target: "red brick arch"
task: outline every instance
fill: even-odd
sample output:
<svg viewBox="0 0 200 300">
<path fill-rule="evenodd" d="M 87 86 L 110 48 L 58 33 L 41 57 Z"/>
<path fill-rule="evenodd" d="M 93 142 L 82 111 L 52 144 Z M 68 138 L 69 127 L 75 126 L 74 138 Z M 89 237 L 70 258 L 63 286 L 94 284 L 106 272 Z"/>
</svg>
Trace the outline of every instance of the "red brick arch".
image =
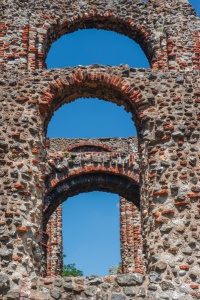
<svg viewBox="0 0 200 300">
<path fill-rule="evenodd" d="M 37 47 L 29 46 L 29 53 L 32 57 L 29 61 L 29 66 L 33 69 L 42 69 L 46 67 L 45 61 L 48 52 L 52 44 L 60 37 L 65 34 L 71 33 L 80 29 L 92 29 L 90 28 L 102 29 L 119 33 L 129 37 L 140 45 L 147 57 L 153 68 L 158 68 L 159 64 L 161 65 L 161 60 L 158 65 L 157 57 L 161 56 L 161 50 L 156 40 L 152 43 L 154 33 L 153 23 L 147 24 L 143 24 L 140 20 L 137 12 L 131 12 L 132 17 L 125 18 L 124 15 L 114 9 L 100 11 L 94 8 L 86 11 L 84 10 L 80 15 L 73 12 L 73 15 L 68 19 L 62 11 L 60 18 L 54 17 L 49 13 L 44 14 L 41 19 L 40 28 L 44 33 L 37 33 L 36 40 L 40 40 L 42 45 L 39 50 Z M 35 34 L 34 39 L 30 44 L 35 45 Z M 162 57 L 166 55 L 166 53 L 162 53 Z M 163 58 L 162 67 L 164 66 L 164 60 Z M 46 26 L 46 22 L 51 25 Z M 27 28 L 24 29 L 26 32 Z"/>
<path fill-rule="evenodd" d="M 139 165 L 138 165 L 138 154 L 127 154 L 119 152 L 93 152 L 70 153 L 66 151 L 48 151 L 48 166 L 46 171 L 48 174 L 45 182 L 44 206 L 43 206 L 43 231 L 44 233 L 47 231 L 50 238 L 47 243 L 47 235 L 43 234 L 44 257 L 47 259 L 47 274 L 52 275 L 60 274 L 62 260 L 53 249 L 62 248 L 62 243 L 60 238 L 60 233 L 55 231 L 55 226 L 61 228 L 62 226 L 61 222 L 62 209 L 61 206 L 62 202 L 66 201 L 68 198 L 84 192 L 103 191 L 110 192 L 122 196 L 127 206 L 127 210 L 131 207 L 134 207 L 134 213 L 132 217 L 128 215 L 124 218 L 133 223 L 133 220 L 129 218 L 139 218 L 137 226 L 135 227 L 131 225 L 131 231 L 135 232 L 134 239 L 130 237 L 130 226 L 126 224 L 123 216 L 121 221 L 123 224 L 122 236 L 121 236 L 121 248 L 123 253 L 123 272 L 138 272 L 144 274 L 145 268 L 141 253 L 142 250 L 142 237 L 141 237 L 140 213 L 140 193 L 139 193 Z M 126 261 L 126 250 L 129 252 L 129 257 L 131 251 L 132 263 L 130 264 L 130 258 Z M 122 212 L 122 215 L 126 212 L 126 208 L 122 205 L 125 211 Z M 130 241 L 132 246 L 134 247 L 130 248 Z M 44 269 L 46 269 L 46 264 L 44 264 Z M 88 144 L 87 142 L 82 144 Z M 78 145 L 76 143 L 72 145 Z"/>
<path fill-rule="evenodd" d="M 139 188 L 134 187 L 139 185 L 139 176 L 138 155 L 136 154 L 129 155 L 125 157 L 119 153 L 113 153 L 106 152 L 102 153 L 96 153 L 87 155 L 86 153 L 76 153 L 76 157 L 67 156 L 67 157 L 55 154 L 48 160 L 48 174 L 45 182 L 44 203 L 44 218 L 48 219 L 54 210 L 68 197 L 85 191 L 100 190 L 104 190 L 103 183 L 105 186 L 105 191 L 116 193 L 130 200 L 130 193 L 137 195 L 137 205 L 139 208 Z M 94 183 L 93 185 L 88 184 L 88 180 Z M 101 178 L 98 186 L 98 176 Z M 133 191 L 129 193 L 127 190 L 129 188 Z M 124 188 L 119 184 L 124 183 Z M 111 180 L 111 184 L 109 186 L 109 180 Z M 84 183 L 82 186 L 81 179 Z M 116 186 L 118 181 L 119 187 Z"/>
<path fill-rule="evenodd" d="M 91 148 L 91 152 L 93 148 L 94 148 L 96 152 L 99 148 L 99 151 L 103 151 L 110 152 L 113 150 L 110 147 L 104 144 L 100 143 L 81 142 L 80 143 L 76 143 L 69 146 L 66 150 L 68 150 L 70 152 L 81 149 L 82 148 L 84 149 L 86 147 Z"/>
<path fill-rule="evenodd" d="M 44 118 L 44 129 L 46 130 L 49 122 L 54 112 L 64 104 L 69 103 L 81 97 L 86 98 L 95 97 L 124 106 L 126 111 L 131 112 L 137 129 L 140 129 L 141 121 L 155 108 L 151 108 L 148 100 L 144 97 L 140 88 L 135 85 L 134 81 L 123 77 L 121 71 L 113 73 L 111 68 L 107 67 L 103 68 L 99 66 L 91 66 L 87 67 L 80 67 L 69 69 L 65 72 L 60 72 L 60 74 L 55 76 L 57 78 L 50 82 L 48 87 L 42 90 L 39 102 L 39 109 L 41 114 Z"/>
<path fill-rule="evenodd" d="M 94 191 L 96 190 L 114 193 L 126 198 L 127 200 L 132 201 L 138 208 L 140 205 L 139 192 L 138 179 L 139 177 L 137 173 L 133 178 L 128 175 L 134 175 L 130 173 L 126 175 L 124 170 L 120 171 L 114 168 L 109 170 L 104 167 L 98 167 L 92 166 L 83 169 L 73 171 L 68 174 L 62 174 L 64 175 L 58 174 L 58 178 L 56 177 L 50 181 L 50 186 L 49 190 L 46 190 L 46 194 L 44 198 L 44 207 L 43 211 L 44 229 L 45 230 L 46 225 L 51 215 L 61 203 L 65 201 L 69 197 L 71 197 L 80 193 Z M 61 175 L 59 179 L 59 175 Z"/>
<path fill-rule="evenodd" d="M 72 170 L 65 172 L 65 169 L 63 169 L 63 172 L 53 172 L 48 176 L 49 184 L 48 189 L 46 186 L 45 194 L 47 194 L 54 188 L 59 184 L 60 184 L 65 181 L 78 175 L 92 173 L 98 173 L 98 172 L 102 173 L 111 174 L 120 175 L 125 177 L 132 182 L 137 185 L 139 184 L 139 177 L 138 173 L 133 174 L 135 173 L 133 171 L 125 169 L 126 168 L 112 167 L 108 167 L 101 165 L 95 166 L 94 164 L 92 165 L 85 166 L 82 168 L 72 169 Z"/>
<path fill-rule="evenodd" d="M 3 39 L 1 42 L 2 48 L 0 52 L 1 61 L 0 65 L 4 66 L 12 64 L 22 69 L 44 69 L 46 56 L 53 42 L 63 35 L 81 29 L 94 28 L 114 31 L 127 36 L 134 40 L 140 45 L 147 57 L 153 69 L 172 70 L 196 69 L 199 70 L 199 43 L 198 20 L 193 8 L 186 2 L 172 0 L 168 7 L 164 1 L 148 1 L 144 3 L 137 1 L 117 3 L 113 1 L 113 5 L 105 0 L 100 3 L 97 0 L 87 1 L 87 6 L 82 8 L 82 1 L 77 1 L 69 4 L 65 1 L 53 2 L 51 6 L 48 1 L 39 2 L 33 7 L 29 6 L 28 10 L 20 1 L 3 5 L 2 19 L 0 23 L 0 29 Z M 10 13 L 11 7 L 19 5 L 20 9 L 26 10 L 26 22 L 23 18 L 19 20 L 17 15 Z M 194 56 L 189 57 L 185 55 L 188 50 L 188 40 L 192 44 L 191 49 L 195 52 Z M 191 27 L 190 18 L 191 13 L 194 19 Z M 164 25 L 162 21 L 167 16 L 168 20 Z M 10 39 L 10 33 L 12 30 L 12 39 Z M 156 14 L 161 17 L 155 19 Z M 176 21 L 174 17 L 174 11 L 176 14 Z M 5 21 L 8 17 L 9 13 L 9 21 Z M 189 14 L 184 14 L 186 10 Z M 187 35 L 187 41 L 184 40 Z M 193 30 L 193 25 L 196 30 Z"/>
</svg>

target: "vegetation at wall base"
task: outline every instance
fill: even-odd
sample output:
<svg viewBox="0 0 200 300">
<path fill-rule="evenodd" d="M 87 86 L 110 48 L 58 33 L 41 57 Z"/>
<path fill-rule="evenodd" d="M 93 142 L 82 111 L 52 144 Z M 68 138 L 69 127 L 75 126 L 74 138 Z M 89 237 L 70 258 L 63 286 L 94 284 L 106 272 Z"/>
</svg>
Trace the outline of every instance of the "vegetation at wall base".
<svg viewBox="0 0 200 300">
<path fill-rule="evenodd" d="M 70 264 L 64 265 L 62 272 L 62 276 L 65 277 L 71 277 L 69 276 L 78 277 L 83 276 L 83 271 L 79 270 L 76 268 L 74 263 Z"/>
<path fill-rule="evenodd" d="M 72 264 L 68 264 L 66 265 L 64 264 L 62 271 L 62 276 L 65 277 L 79 277 L 83 276 L 83 271 L 79 270 L 75 267 L 75 263 L 70 263 Z M 63 257 L 64 259 L 66 256 L 66 254 L 64 254 Z"/>
</svg>

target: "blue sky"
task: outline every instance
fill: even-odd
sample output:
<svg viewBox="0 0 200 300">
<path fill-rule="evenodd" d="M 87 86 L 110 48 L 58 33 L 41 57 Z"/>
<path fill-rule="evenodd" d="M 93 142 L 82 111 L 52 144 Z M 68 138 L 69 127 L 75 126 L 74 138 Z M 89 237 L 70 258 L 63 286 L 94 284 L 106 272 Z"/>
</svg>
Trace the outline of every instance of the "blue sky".
<svg viewBox="0 0 200 300">
<path fill-rule="evenodd" d="M 85 193 L 68 199 L 63 205 L 63 235 L 64 253 L 68 255 L 64 263 L 75 263 L 77 268 L 84 271 L 84 276 L 95 274 L 101 276 L 107 275 L 109 267 L 113 265 L 117 266 L 120 261 L 119 224 L 119 199 L 118 195 L 99 192 L 93 192 L 91 193 Z M 135 42 L 125 36 L 112 32 L 101 30 L 90 29 L 88 30 L 80 30 L 62 37 L 53 44 L 47 58 L 47 64 L 48 68 L 62 68 L 67 66 L 88 65 L 96 63 L 106 65 L 112 65 L 117 66 L 121 64 L 128 64 L 133 67 L 140 68 L 148 68 L 149 64 L 143 52 Z M 86 138 L 93 137 L 127 137 L 136 135 L 135 128 L 130 113 L 126 113 L 123 107 L 119 107 L 112 103 L 95 99 L 78 99 L 72 103 L 63 106 L 56 112 L 49 125 L 48 132 L 48 137 L 64 137 L 69 138 L 82 137 Z M 200 0 L 189 0 L 200 16 Z"/>
</svg>

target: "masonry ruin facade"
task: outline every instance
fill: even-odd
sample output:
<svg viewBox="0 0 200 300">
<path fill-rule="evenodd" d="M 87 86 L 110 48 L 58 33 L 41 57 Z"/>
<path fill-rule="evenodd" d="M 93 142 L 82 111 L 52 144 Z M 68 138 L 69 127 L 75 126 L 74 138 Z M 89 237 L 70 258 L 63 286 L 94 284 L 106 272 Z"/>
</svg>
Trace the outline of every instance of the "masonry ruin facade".
<svg viewBox="0 0 200 300">
<path fill-rule="evenodd" d="M 184 299 L 191 300 L 200 298 L 200 239 L 199 235 L 200 213 L 200 85 L 200 20 L 187 0 L 173 0 L 169 1 L 151 0 L 144 2 L 137 0 L 60 0 L 56 1 L 24 0 L 2 0 L 1 4 L 0 37 L 0 63 L 1 69 L 0 88 L 1 94 L 0 113 L 1 136 L 0 141 L 0 196 L 1 202 L 0 217 L 0 256 L 1 260 L 0 285 L 0 296 L 2 300 L 17 299 L 67 299 L 71 300 L 100 299 L 106 300 L 145 299 Z M 121 209 L 141 212 L 142 254 L 137 257 L 138 267 L 115 276 L 79 278 L 63 278 L 59 276 L 50 276 L 55 263 L 47 258 L 53 258 L 48 247 L 48 236 L 45 232 L 47 221 L 67 195 L 82 190 L 87 181 L 86 190 L 105 189 L 105 182 L 109 182 L 110 192 L 118 185 L 118 192 L 121 197 Z M 59 150 L 53 158 L 46 144 L 46 130 L 53 113 L 64 104 L 75 100 L 80 97 L 95 97 L 121 105 L 132 114 L 138 134 L 138 154 L 132 154 L 129 150 L 123 157 L 118 152 L 118 157 L 122 164 L 110 163 L 115 151 L 108 151 L 108 145 L 93 145 L 100 158 L 93 164 L 94 155 L 88 158 L 86 154 L 91 146 L 87 141 L 83 152 L 79 151 L 79 141 L 71 148 L 76 155 L 77 166 L 73 168 L 75 161 L 70 161 L 66 151 Z M 128 36 L 140 44 L 151 65 L 151 69 L 137 69 L 124 65 L 117 67 L 97 65 L 45 70 L 45 59 L 51 44 L 60 36 L 79 29 L 92 28 L 111 30 Z M 130 245 L 135 246 L 134 235 L 129 226 L 129 237 Z M 121 239 L 128 239 L 126 231 L 122 231 Z M 49 242 L 53 243 L 53 238 L 58 239 L 52 231 Z M 133 213 L 132 217 L 134 221 L 138 218 Z M 136 173 L 136 162 L 140 173 Z M 81 159 L 86 166 L 80 165 Z"/>
<path fill-rule="evenodd" d="M 43 246 L 46 247 L 46 259 L 45 263 L 47 270 L 45 275 L 53 276 L 62 274 L 63 259 L 62 246 L 62 210 L 61 203 L 66 200 L 69 196 L 73 196 L 82 192 L 97 190 L 112 192 L 120 195 L 120 229 L 121 255 L 122 259 L 120 273 L 135 273 L 145 274 L 145 262 L 143 252 L 140 206 L 139 183 L 139 161 L 136 138 L 123 139 L 121 138 L 103 138 L 101 139 L 51 139 L 46 142 L 47 148 L 48 174 L 46 179 L 45 200 L 45 207 L 43 217 L 44 225 L 43 223 L 44 241 Z"/>
</svg>

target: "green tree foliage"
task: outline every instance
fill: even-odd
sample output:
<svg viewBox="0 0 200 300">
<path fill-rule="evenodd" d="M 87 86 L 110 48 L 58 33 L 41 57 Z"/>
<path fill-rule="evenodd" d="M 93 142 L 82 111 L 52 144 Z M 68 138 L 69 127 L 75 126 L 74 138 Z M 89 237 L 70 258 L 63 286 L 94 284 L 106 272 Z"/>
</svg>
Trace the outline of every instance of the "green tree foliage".
<svg viewBox="0 0 200 300">
<path fill-rule="evenodd" d="M 70 264 L 64 265 L 62 272 L 62 276 L 64 277 L 68 277 L 72 276 L 74 277 L 83 276 L 83 271 L 79 270 L 75 267 L 75 263 Z M 63 255 L 63 257 L 66 257 L 66 255 Z"/>
<path fill-rule="evenodd" d="M 72 276 L 74 277 L 83 276 L 83 272 L 80 270 L 79 270 L 76 268 L 74 263 L 70 264 L 64 265 L 62 272 L 62 276 L 67 277 Z"/>
</svg>

